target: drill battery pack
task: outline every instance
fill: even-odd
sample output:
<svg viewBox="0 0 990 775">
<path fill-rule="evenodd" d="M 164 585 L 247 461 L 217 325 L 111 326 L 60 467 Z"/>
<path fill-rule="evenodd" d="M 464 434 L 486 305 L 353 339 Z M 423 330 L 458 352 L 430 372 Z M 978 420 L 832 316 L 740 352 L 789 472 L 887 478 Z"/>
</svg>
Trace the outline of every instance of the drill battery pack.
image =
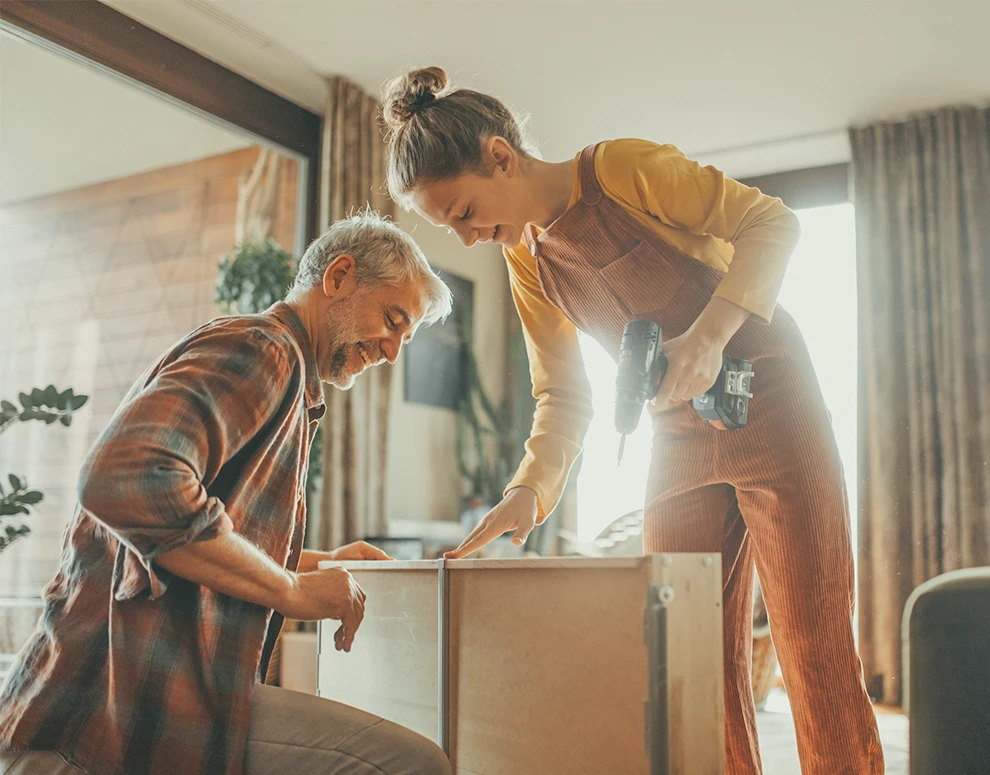
<svg viewBox="0 0 990 775">
<path fill-rule="evenodd" d="M 719 430 L 736 430 L 746 426 L 749 400 L 752 396 L 750 389 L 753 372 L 752 365 L 747 361 L 723 355 L 723 367 L 715 384 L 704 394 L 693 399 L 693 406 L 698 415 L 711 426 Z"/>
</svg>

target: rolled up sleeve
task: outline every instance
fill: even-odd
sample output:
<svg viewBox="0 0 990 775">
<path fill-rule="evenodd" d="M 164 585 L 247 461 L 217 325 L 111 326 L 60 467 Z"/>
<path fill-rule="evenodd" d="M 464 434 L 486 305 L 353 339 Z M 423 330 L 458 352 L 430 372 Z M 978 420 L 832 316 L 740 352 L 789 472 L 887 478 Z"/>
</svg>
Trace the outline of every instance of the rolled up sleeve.
<svg viewBox="0 0 990 775">
<path fill-rule="evenodd" d="M 225 464 L 246 446 L 287 398 L 287 358 L 278 343 L 262 332 L 256 330 L 229 332 L 213 328 L 187 342 L 151 371 L 144 386 L 125 399 L 83 463 L 78 485 L 79 505 L 119 540 L 113 583 L 115 598 L 125 600 L 146 592 L 154 600 L 166 590 L 169 574 L 153 565 L 154 558 L 194 541 L 214 539 L 236 528 L 222 501 L 207 492 Z"/>
</svg>

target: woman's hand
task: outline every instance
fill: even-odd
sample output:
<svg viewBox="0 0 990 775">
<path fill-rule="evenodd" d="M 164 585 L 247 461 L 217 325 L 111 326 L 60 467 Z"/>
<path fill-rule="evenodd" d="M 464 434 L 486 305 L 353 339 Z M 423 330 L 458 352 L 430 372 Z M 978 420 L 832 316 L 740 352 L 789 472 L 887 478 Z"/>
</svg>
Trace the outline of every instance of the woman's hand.
<svg viewBox="0 0 990 775">
<path fill-rule="evenodd" d="M 664 352 L 668 361 L 668 369 L 662 380 L 659 390 L 652 402 L 656 409 L 663 411 L 682 401 L 688 401 L 703 394 L 714 385 L 721 370 L 723 352 L 726 345 L 751 314 L 746 309 L 720 297 L 713 297 L 691 327 L 683 335 L 664 342 Z"/>
<path fill-rule="evenodd" d="M 518 546 L 522 546 L 535 526 L 537 515 L 537 497 L 534 491 L 526 487 L 518 487 L 512 489 L 495 508 L 484 517 L 479 524 L 455 550 L 445 553 L 445 559 L 461 559 L 473 553 L 507 532 L 514 531 L 512 542 Z"/>
<path fill-rule="evenodd" d="M 656 409 L 663 411 L 682 401 L 688 401 L 705 393 L 717 380 L 722 364 L 722 345 L 718 342 L 706 339 L 690 330 L 681 336 L 667 341 L 664 345 L 664 351 L 668 364 L 668 368 L 661 382 L 659 390 L 652 403 Z"/>
</svg>

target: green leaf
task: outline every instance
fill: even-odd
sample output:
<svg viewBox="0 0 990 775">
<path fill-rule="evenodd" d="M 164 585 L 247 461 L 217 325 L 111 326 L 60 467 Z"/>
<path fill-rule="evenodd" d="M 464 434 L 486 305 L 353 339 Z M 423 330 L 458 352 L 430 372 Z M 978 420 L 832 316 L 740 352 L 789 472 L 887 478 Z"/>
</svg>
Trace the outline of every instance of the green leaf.
<svg viewBox="0 0 990 775">
<path fill-rule="evenodd" d="M 50 425 L 60 418 L 56 415 L 49 415 L 44 418 L 46 424 Z"/>
<path fill-rule="evenodd" d="M 21 505 L 16 505 L 14 514 L 30 515 L 29 509 Z"/>
<path fill-rule="evenodd" d="M 45 404 L 50 407 L 55 407 L 58 400 L 58 392 L 53 384 L 49 384 L 44 390 L 43 395 Z"/>
<path fill-rule="evenodd" d="M 8 538 L 12 538 L 18 536 L 18 529 L 12 526 L 7 526 L 5 531 Z"/>
<path fill-rule="evenodd" d="M 71 418 L 72 420 L 71 414 L 65 414 L 59 418 L 62 425 L 67 427 L 71 425 Z"/>
<path fill-rule="evenodd" d="M 70 400 L 69 405 L 73 411 L 77 410 L 83 406 L 87 401 L 89 397 L 88 395 L 73 395 Z"/>
<path fill-rule="evenodd" d="M 65 410 L 67 407 L 72 394 L 72 389 L 70 388 L 57 395 L 56 407 L 60 410 Z"/>
<path fill-rule="evenodd" d="M 30 395 L 20 392 L 18 395 L 20 402 L 22 406 L 25 410 L 33 408 L 33 403 Z"/>
<path fill-rule="evenodd" d="M 31 400 L 33 405 L 37 406 L 41 405 L 44 400 L 44 392 L 38 388 L 34 388 L 31 392 Z"/>
<path fill-rule="evenodd" d="M 9 474 L 8 479 L 12 488 L 16 491 L 17 490 L 24 489 L 25 485 L 17 476 L 13 474 Z"/>
<path fill-rule="evenodd" d="M 11 503 L 4 502 L 0 504 L 0 517 L 12 515 L 16 513 L 16 506 Z"/>
<path fill-rule="evenodd" d="M 43 493 L 39 491 L 28 491 L 20 498 L 21 502 L 30 505 L 35 505 L 43 500 Z"/>
<path fill-rule="evenodd" d="M 16 406 L 12 403 L 6 400 L 2 400 L 0 403 L 0 409 L 5 413 L 17 412 Z"/>
</svg>

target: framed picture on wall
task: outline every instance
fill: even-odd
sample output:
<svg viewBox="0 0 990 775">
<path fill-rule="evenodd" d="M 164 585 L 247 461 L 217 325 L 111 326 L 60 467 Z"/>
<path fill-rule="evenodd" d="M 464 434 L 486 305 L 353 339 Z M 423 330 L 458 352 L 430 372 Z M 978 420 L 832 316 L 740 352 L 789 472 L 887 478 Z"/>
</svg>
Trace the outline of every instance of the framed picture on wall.
<svg viewBox="0 0 990 775">
<path fill-rule="evenodd" d="M 467 342 L 473 338 L 473 281 L 441 270 L 437 273 L 450 286 L 453 296 L 453 311 L 446 321 L 420 330 L 404 351 L 404 395 L 405 401 L 456 410 L 466 388 L 467 372 L 467 359 L 459 328 L 465 332 Z"/>
</svg>

